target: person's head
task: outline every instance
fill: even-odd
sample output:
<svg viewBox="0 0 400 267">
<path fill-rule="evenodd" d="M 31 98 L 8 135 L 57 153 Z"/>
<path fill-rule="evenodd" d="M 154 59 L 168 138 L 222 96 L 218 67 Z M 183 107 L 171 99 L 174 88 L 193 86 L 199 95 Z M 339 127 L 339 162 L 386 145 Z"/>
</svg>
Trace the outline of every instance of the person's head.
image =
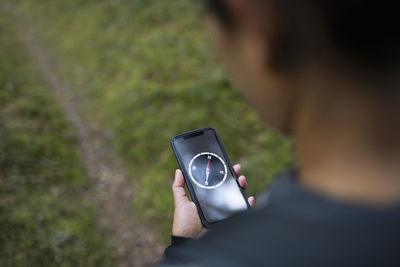
<svg viewBox="0 0 400 267">
<path fill-rule="evenodd" d="M 232 80 L 269 123 L 285 133 L 291 134 L 294 126 L 293 118 L 305 104 L 314 108 L 315 113 L 318 105 L 322 115 L 332 102 L 349 102 L 343 105 L 351 106 L 351 102 L 362 102 L 378 111 L 377 121 L 381 115 L 390 123 L 391 115 L 400 106 L 399 91 L 397 86 L 400 44 L 398 16 L 394 1 L 343 0 L 207 0 L 208 19 L 217 52 Z"/>
</svg>

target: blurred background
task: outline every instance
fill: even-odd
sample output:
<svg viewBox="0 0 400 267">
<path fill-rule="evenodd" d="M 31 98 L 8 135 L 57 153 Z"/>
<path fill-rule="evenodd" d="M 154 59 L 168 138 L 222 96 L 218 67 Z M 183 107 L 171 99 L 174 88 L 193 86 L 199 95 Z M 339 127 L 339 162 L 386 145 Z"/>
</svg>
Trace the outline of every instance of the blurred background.
<svg viewBox="0 0 400 267">
<path fill-rule="evenodd" d="M 233 163 L 240 163 L 249 183 L 248 194 L 256 194 L 268 185 L 272 177 L 292 162 L 291 143 L 270 130 L 232 86 L 217 61 L 209 42 L 200 1 L 177 0 L 171 1 L 147 0 L 0 0 L 0 266 L 7 266 L 78 266 L 146 266 L 155 262 L 169 241 L 173 211 L 171 188 L 174 171 L 178 166 L 170 147 L 171 136 L 208 125 L 216 128 Z"/>
</svg>

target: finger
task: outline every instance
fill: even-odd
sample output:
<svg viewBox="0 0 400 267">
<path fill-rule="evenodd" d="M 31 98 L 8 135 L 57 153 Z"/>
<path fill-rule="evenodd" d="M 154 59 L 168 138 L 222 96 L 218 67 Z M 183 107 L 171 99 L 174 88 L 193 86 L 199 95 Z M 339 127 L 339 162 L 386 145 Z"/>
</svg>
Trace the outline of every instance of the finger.
<svg viewBox="0 0 400 267">
<path fill-rule="evenodd" d="M 233 166 L 234 169 L 237 176 L 240 176 L 241 169 L 241 165 L 239 164 L 237 164 Z"/>
<path fill-rule="evenodd" d="M 172 187 L 173 194 L 175 206 L 176 206 L 183 202 L 188 201 L 189 201 L 186 195 L 186 193 L 184 189 L 184 178 L 181 170 L 177 169 L 175 173 L 175 178 Z"/>
<path fill-rule="evenodd" d="M 255 198 L 252 196 L 251 195 L 248 199 L 249 204 L 253 209 L 255 206 Z"/>
<path fill-rule="evenodd" d="M 241 187 L 241 188 L 245 190 L 246 188 L 247 190 L 248 185 L 247 181 L 245 177 L 245 175 L 244 177 L 243 175 L 239 177 L 238 180 L 239 184 Z"/>
</svg>

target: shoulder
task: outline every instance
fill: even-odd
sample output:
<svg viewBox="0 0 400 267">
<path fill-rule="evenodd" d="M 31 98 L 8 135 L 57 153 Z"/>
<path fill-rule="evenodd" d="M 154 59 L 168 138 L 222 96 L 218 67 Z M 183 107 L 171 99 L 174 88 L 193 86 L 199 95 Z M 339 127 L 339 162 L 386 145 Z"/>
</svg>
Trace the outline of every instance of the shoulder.
<svg viewBox="0 0 400 267">
<path fill-rule="evenodd" d="M 183 244 L 170 249 L 168 253 L 170 257 L 162 264 L 172 264 L 176 265 L 180 264 L 184 265 L 188 263 L 195 266 L 242 266 L 247 265 L 251 262 L 258 259 L 254 257 L 255 253 L 259 255 L 260 253 L 254 250 L 254 242 L 259 243 L 265 241 L 266 232 L 264 223 L 268 221 L 268 217 L 272 217 L 264 210 L 254 210 L 234 216 L 229 220 L 218 225 L 213 229 L 198 240 L 188 240 Z"/>
<path fill-rule="evenodd" d="M 380 212 L 365 210 L 359 207 L 354 207 L 325 198 L 308 191 L 299 186 L 294 179 L 289 176 L 278 180 L 270 189 L 262 207 L 239 214 L 220 224 L 200 239 L 186 242 L 180 246 L 173 247 L 170 252 L 170 257 L 164 264 L 199 266 L 263 266 L 267 265 L 273 266 L 400 266 L 398 254 L 398 244 L 400 240 L 400 207 L 392 211 Z"/>
</svg>

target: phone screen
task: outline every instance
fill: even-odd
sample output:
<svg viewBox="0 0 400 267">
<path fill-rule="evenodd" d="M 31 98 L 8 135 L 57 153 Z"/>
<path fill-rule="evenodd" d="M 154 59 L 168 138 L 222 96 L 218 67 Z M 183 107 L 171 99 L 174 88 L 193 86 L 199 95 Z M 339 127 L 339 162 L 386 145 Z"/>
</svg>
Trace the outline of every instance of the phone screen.
<svg viewBox="0 0 400 267">
<path fill-rule="evenodd" d="M 227 218 L 233 214 L 240 211 L 246 210 L 248 206 L 246 201 L 237 182 L 236 177 L 224 152 L 218 141 L 217 136 L 214 130 L 210 129 L 202 130 L 186 136 L 185 135 L 174 138 L 173 144 L 180 159 L 180 164 L 187 183 L 190 183 L 192 190 L 195 195 L 205 219 L 209 223 L 214 223 Z"/>
</svg>

